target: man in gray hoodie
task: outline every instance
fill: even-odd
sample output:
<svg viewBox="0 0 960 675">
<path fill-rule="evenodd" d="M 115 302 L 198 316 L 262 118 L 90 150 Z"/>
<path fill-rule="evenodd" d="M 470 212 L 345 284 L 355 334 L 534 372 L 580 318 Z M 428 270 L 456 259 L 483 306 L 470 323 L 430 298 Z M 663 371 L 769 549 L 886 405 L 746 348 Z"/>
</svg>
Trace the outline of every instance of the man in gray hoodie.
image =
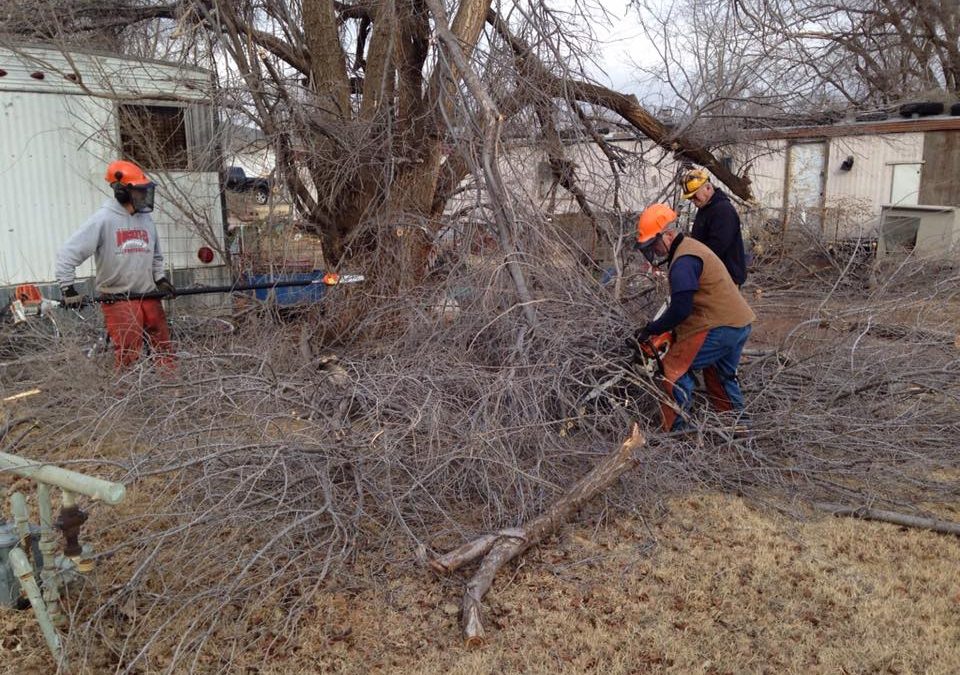
<svg viewBox="0 0 960 675">
<path fill-rule="evenodd" d="M 173 369 L 172 345 L 162 303 L 158 298 L 142 299 L 129 297 L 159 291 L 173 297 L 176 291 L 164 275 L 163 260 L 156 228 L 150 213 L 153 209 L 154 185 L 137 165 L 127 161 L 119 160 L 111 163 L 106 170 L 106 179 L 114 191 L 114 199 L 107 200 L 63 245 L 57 254 L 55 274 L 62 291 L 64 306 L 79 307 L 85 299 L 74 287 L 76 268 L 92 255 L 96 266 L 95 291 L 105 300 L 101 304 L 107 331 L 114 346 L 117 367 L 122 369 L 136 362 L 141 353 L 144 336 L 148 337 L 159 367 L 166 370 Z"/>
</svg>

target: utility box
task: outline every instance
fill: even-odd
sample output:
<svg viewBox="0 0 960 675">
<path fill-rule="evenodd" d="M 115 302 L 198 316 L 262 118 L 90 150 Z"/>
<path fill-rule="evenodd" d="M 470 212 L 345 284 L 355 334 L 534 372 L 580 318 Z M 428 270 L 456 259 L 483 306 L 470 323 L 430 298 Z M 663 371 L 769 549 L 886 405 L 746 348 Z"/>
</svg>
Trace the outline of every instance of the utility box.
<svg viewBox="0 0 960 675">
<path fill-rule="evenodd" d="M 955 258 L 960 249 L 960 208 L 949 206 L 923 205 L 883 205 L 881 209 L 878 248 L 877 252 L 879 256 L 901 253 L 911 253 L 919 257 L 940 259 Z"/>
</svg>

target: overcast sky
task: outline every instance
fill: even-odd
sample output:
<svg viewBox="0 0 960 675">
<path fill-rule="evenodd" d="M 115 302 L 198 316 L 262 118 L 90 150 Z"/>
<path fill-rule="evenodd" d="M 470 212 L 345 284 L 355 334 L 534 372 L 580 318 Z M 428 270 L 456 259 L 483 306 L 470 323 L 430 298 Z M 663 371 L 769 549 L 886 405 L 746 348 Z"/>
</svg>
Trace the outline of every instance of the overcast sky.
<svg viewBox="0 0 960 675">
<path fill-rule="evenodd" d="M 591 23 L 597 39 L 597 66 L 589 74 L 600 83 L 624 93 L 633 93 L 642 98 L 644 93 L 649 93 L 649 85 L 643 85 L 636 64 L 653 65 L 656 61 L 656 56 L 651 47 L 640 24 L 636 9 L 628 8 L 628 0 L 585 0 L 596 4 L 587 6 L 595 18 Z M 558 0 L 557 5 L 572 4 L 571 0 Z M 603 10 L 598 6 L 602 2 Z"/>
</svg>

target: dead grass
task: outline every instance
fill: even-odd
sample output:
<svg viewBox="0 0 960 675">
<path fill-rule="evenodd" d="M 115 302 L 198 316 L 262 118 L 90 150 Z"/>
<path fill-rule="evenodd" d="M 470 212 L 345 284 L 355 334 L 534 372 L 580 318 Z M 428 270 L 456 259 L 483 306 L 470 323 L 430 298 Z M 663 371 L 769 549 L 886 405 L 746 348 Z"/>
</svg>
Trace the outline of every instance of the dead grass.
<svg viewBox="0 0 960 675">
<path fill-rule="evenodd" d="M 639 518 L 619 517 L 594 530 L 589 522 L 566 528 L 560 537 L 527 557 L 489 596 L 490 644 L 474 653 L 460 646 L 457 618 L 460 584 L 391 567 L 356 591 L 343 590 L 317 596 L 316 619 L 297 645 L 287 645 L 260 667 L 260 672 L 500 673 L 605 673 L 673 672 L 690 673 L 960 673 L 960 542 L 955 538 L 881 524 L 830 518 L 801 523 L 752 509 L 740 498 L 710 493 L 669 502 L 669 515 L 648 530 Z"/>
<path fill-rule="evenodd" d="M 278 602 L 228 619 L 211 642 L 219 647 L 199 654 L 195 672 L 238 672 L 239 662 L 251 673 L 605 673 L 960 673 L 960 539 L 881 523 L 822 517 L 803 522 L 760 509 L 732 495 L 693 494 L 666 502 L 666 512 L 640 515 L 591 507 L 555 539 L 528 553 L 498 580 L 486 601 L 490 645 L 468 652 L 460 643 L 457 612 L 465 574 L 441 580 L 411 564 L 413 552 L 398 545 L 386 562 L 380 549 L 363 551 L 337 586 L 316 593 L 306 628 L 295 636 L 284 632 L 285 612 Z M 123 506 L 93 509 L 87 536 L 100 552 L 122 543 L 128 532 L 122 524 L 163 514 L 177 479 L 149 478 L 132 487 Z M 47 673 L 54 667 L 30 613 L 3 612 L 0 639 L 0 672 Z M 802 299 L 771 292 L 756 300 L 762 318 L 750 346 L 776 349 L 812 309 Z M 126 557 L 123 564 L 106 560 L 93 582 L 102 590 L 121 586 L 136 562 Z M 130 446 L 103 442 L 83 449 L 80 456 L 119 460 L 134 453 Z M 113 672 L 118 663 L 100 644 L 87 662 L 91 672 Z M 302 422 L 293 417 L 273 420 L 265 437 L 297 435 Z M 76 456 L 77 449 L 65 443 L 47 456 L 61 462 Z M 959 503 L 929 505 L 949 519 L 957 520 Z M 248 641 L 259 635 L 269 636 L 267 649 L 249 654 Z M 790 351 L 801 351 L 815 340 L 789 340 Z M 934 477 L 956 482 L 956 469 L 942 469 Z M 104 643 L 123 640 L 122 623 L 116 634 L 101 636 Z M 209 570 L 172 570 L 202 578 Z M 438 551 L 461 542 L 432 541 Z M 7 475 L 0 483 L 12 488 L 15 480 Z"/>
<path fill-rule="evenodd" d="M 246 654 L 247 672 L 274 673 L 574 673 L 960 673 L 960 539 L 878 523 L 824 517 L 805 523 L 753 508 L 737 496 L 705 493 L 671 501 L 651 526 L 639 515 L 599 513 L 595 508 L 556 538 L 530 553 L 493 588 L 486 604 L 491 643 L 479 651 L 467 651 L 460 643 L 457 615 L 462 577 L 440 579 L 410 566 L 411 552 L 401 550 L 385 568 L 380 558 L 358 560 L 353 584 L 317 594 L 310 624 L 297 639 L 278 632 L 266 654 Z M 49 673 L 52 664 L 31 614 L 7 612 L 2 628 L 9 673 Z M 284 622 L 282 608 L 266 607 L 245 621 L 269 634 Z M 216 657 L 203 656 L 196 672 L 225 672 Z M 225 652 L 244 649 L 225 633 L 219 638 Z M 109 662 L 92 660 L 107 670 Z"/>
</svg>

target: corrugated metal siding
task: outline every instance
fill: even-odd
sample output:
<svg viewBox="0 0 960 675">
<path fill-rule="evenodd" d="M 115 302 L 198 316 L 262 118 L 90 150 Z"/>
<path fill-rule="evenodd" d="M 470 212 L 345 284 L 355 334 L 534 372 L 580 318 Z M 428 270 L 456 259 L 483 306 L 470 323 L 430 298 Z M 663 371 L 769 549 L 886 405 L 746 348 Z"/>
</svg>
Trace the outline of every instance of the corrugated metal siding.
<svg viewBox="0 0 960 675">
<path fill-rule="evenodd" d="M 751 186 L 755 200 L 765 209 L 778 210 L 782 208 L 784 196 L 785 160 L 786 142 L 781 140 L 774 140 L 742 147 L 735 150 L 736 167 L 750 165 L 749 177 L 752 181 Z"/>
<path fill-rule="evenodd" d="M 922 162 L 923 156 L 923 133 L 897 133 L 877 136 L 854 136 L 829 138 L 824 207 L 823 235 L 829 238 L 855 237 L 873 227 L 881 206 L 889 201 L 893 164 Z M 758 202 L 773 214 L 782 208 L 786 180 L 787 140 L 771 140 L 758 145 L 741 146 L 735 153 L 740 163 L 750 162 L 754 194 Z M 854 165 L 851 171 L 840 170 L 844 158 L 854 156 Z"/>
<path fill-rule="evenodd" d="M 61 244 L 108 195 L 102 176 L 104 150 L 97 135 L 85 132 L 108 124 L 109 113 L 100 102 L 82 98 L 46 95 L 14 94 L 3 97 L 0 113 L 3 140 L 0 149 L 0 284 L 10 284 L 28 281 L 52 281 L 55 253 Z M 78 271 L 84 275 L 92 273 L 92 264 L 88 263 Z"/>
<path fill-rule="evenodd" d="M 832 223 L 833 234 L 840 238 L 852 238 L 865 234 L 872 235 L 873 220 L 879 215 L 881 205 L 889 202 L 894 163 L 921 163 L 923 158 L 923 133 L 918 133 L 876 135 L 836 138 L 830 140 L 825 204 L 827 211 L 827 220 Z M 854 163 L 851 171 L 844 171 L 839 167 L 847 156 L 853 156 Z"/>
<path fill-rule="evenodd" d="M 111 102 L 98 99 L 48 94 L 7 93 L 3 96 L 0 117 L 4 141 L 0 147 L 0 285 L 53 281 L 55 256 L 60 245 L 112 194 L 102 177 L 106 163 L 113 158 L 114 116 Z M 160 174 L 155 172 L 150 175 L 159 184 L 156 217 L 168 263 L 178 267 L 201 267 L 195 253 L 205 242 L 222 242 L 222 223 L 217 173 L 182 173 Z M 94 271 L 91 261 L 78 268 L 78 276 L 91 276 Z"/>
<path fill-rule="evenodd" d="M 78 94 L 138 96 L 143 98 L 173 96 L 186 100 L 197 100 L 208 98 L 212 88 L 211 75 L 206 71 L 154 61 L 141 61 L 97 54 L 71 53 L 69 59 L 60 51 L 53 49 L 32 48 L 16 51 L 0 48 L 0 68 L 8 73 L 0 79 L 0 89 Z M 43 79 L 36 79 L 30 76 L 36 72 L 44 73 Z M 67 75 L 79 77 L 79 82 L 68 80 Z"/>
<path fill-rule="evenodd" d="M 216 173 L 171 173 L 151 176 L 158 184 L 154 220 L 157 226 L 167 269 L 206 268 L 223 264 L 218 254 L 212 263 L 204 264 L 199 261 L 197 252 L 201 246 L 211 246 L 215 250 L 222 245 L 223 237 L 222 213 L 220 207 L 219 178 Z"/>
<path fill-rule="evenodd" d="M 37 67 L 66 68 L 66 60 L 58 53 L 45 53 L 46 63 L 29 63 L 20 59 L 18 68 L 7 65 L 20 56 L 0 49 L 0 66 L 10 74 L 0 79 L 0 285 L 53 281 L 55 256 L 59 246 L 112 194 L 102 176 L 107 163 L 118 156 L 117 124 L 113 100 L 82 95 L 63 95 L 67 91 L 77 93 L 78 86 L 60 77 L 34 81 L 28 74 Z M 195 255 L 202 244 L 222 242 L 222 224 L 217 167 L 219 159 L 211 154 L 212 111 L 206 105 L 189 107 L 188 131 L 192 166 L 202 167 L 208 171 L 165 175 L 147 171 L 159 185 L 157 219 L 166 251 L 168 266 L 204 268 Z M 76 54 L 76 63 L 91 73 L 111 78 L 119 93 L 166 97 L 183 94 L 193 98 L 201 96 L 200 88 L 186 89 L 181 86 L 184 79 L 207 84 L 209 73 L 193 70 L 181 71 L 167 64 L 128 62 L 115 58 Z M 79 278 L 94 274 L 92 260 L 77 270 Z M 122 91 L 129 84 L 132 91 Z"/>
</svg>

